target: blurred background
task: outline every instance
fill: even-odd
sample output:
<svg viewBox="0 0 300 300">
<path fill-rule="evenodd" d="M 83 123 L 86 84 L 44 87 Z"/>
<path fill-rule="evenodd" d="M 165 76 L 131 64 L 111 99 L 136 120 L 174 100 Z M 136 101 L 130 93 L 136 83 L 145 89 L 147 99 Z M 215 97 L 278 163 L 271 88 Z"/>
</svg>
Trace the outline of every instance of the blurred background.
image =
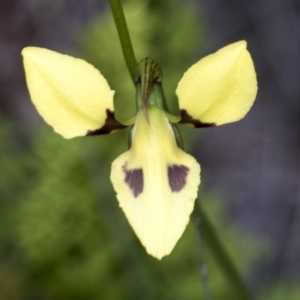
<svg viewBox="0 0 300 300">
<path fill-rule="evenodd" d="M 202 254 L 193 219 L 172 253 L 161 261 L 148 256 L 135 236 L 118 205 L 109 177 L 111 162 L 127 149 L 127 130 L 104 136 L 64 140 L 45 124 L 31 103 L 26 86 L 20 51 L 27 46 L 40 46 L 85 59 L 100 69 L 116 94 L 116 115 L 121 121 L 135 114 L 134 90 L 123 59 L 115 27 L 107 1 L 101 0 L 26 0 L 1 0 L 0 5 L 0 300 L 167 299 L 204 299 L 200 271 L 202 259 L 209 270 L 209 286 L 213 299 L 231 300 L 238 299 L 204 242 Z M 164 89 L 173 112 L 177 112 L 175 91 L 177 83 L 187 68 L 204 56 L 230 43 L 243 39 L 247 40 L 257 71 L 259 90 L 256 102 L 248 115 L 242 121 L 217 128 L 195 129 L 181 127 L 187 151 L 193 154 L 202 166 L 202 180 L 199 196 L 231 258 L 257 299 L 300 299 L 300 156 L 300 2 L 296 0 L 255 0 L 249 1 L 227 0 L 143 0 L 123 0 L 124 8 L 137 58 L 151 57 L 160 63 L 164 72 Z"/>
</svg>

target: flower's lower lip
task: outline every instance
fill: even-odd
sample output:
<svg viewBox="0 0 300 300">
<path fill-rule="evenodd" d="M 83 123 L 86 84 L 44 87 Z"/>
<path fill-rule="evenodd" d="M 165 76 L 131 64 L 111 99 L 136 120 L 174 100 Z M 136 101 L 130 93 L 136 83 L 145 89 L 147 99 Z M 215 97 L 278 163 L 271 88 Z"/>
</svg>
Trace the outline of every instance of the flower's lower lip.
<svg viewBox="0 0 300 300">
<path fill-rule="evenodd" d="M 190 214 L 193 209 L 194 202 L 197 196 L 197 191 L 200 180 L 200 169 L 196 160 L 177 147 L 174 132 L 164 112 L 154 107 L 149 109 L 150 127 L 145 119 L 142 110 L 138 113 L 132 133 L 132 145 L 130 150 L 121 155 L 112 164 L 111 179 L 119 202 L 131 225 L 149 254 L 159 258 L 169 254 L 176 244 L 188 223 Z"/>
</svg>

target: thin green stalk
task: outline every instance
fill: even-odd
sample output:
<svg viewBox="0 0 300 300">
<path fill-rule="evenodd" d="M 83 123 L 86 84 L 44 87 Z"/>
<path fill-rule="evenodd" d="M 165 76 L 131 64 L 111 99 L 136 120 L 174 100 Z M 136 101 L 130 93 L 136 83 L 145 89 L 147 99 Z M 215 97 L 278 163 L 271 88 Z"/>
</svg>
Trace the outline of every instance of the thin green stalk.
<svg viewBox="0 0 300 300">
<path fill-rule="evenodd" d="M 198 235 L 198 240 L 199 256 L 200 270 L 200 274 L 202 281 L 203 287 L 203 291 L 204 299 L 206 300 L 210 300 L 214 299 L 212 298 L 211 289 L 210 289 L 208 276 L 209 274 L 208 269 L 205 263 L 204 253 L 203 248 L 204 250 L 203 239 L 201 233 L 201 226 L 202 228 L 201 220 L 200 216 L 196 215 L 195 218 L 195 224 L 199 234 Z"/>
<path fill-rule="evenodd" d="M 229 256 L 221 242 L 219 238 L 215 229 L 211 223 L 208 217 L 202 208 L 199 200 L 197 200 L 195 207 L 195 213 L 200 216 L 201 220 L 201 232 L 204 240 L 210 249 L 226 277 L 233 287 L 237 295 L 237 299 L 249 300 L 253 300 L 252 296 L 242 280 L 238 272 L 232 262 Z"/>
<path fill-rule="evenodd" d="M 120 0 L 109 0 L 112 11 L 120 40 L 122 49 L 126 64 L 132 79 L 134 81 L 137 63 L 132 45 L 129 33 L 122 6 Z"/>
</svg>

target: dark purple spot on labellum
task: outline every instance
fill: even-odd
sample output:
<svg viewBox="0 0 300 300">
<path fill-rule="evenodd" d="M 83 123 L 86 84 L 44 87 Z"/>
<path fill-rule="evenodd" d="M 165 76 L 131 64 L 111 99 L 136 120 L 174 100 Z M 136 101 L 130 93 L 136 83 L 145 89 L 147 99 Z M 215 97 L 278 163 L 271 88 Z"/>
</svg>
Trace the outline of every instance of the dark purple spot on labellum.
<svg viewBox="0 0 300 300">
<path fill-rule="evenodd" d="M 183 165 L 170 165 L 172 166 L 168 166 L 168 174 L 169 184 L 171 188 L 172 192 L 180 192 L 186 184 L 186 179 L 189 169 L 189 168 Z"/>
<path fill-rule="evenodd" d="M 134 197 L 138 197 L 138 195 L 142 193 L 143 189 L 143 173 L 142 169 L 133 169 L 129 170 L 127 169 L 127 165 L 125 164 L 122 168 L 125 174 L 125 181 L 130 188 L 133 193 Z"/>
</svg>

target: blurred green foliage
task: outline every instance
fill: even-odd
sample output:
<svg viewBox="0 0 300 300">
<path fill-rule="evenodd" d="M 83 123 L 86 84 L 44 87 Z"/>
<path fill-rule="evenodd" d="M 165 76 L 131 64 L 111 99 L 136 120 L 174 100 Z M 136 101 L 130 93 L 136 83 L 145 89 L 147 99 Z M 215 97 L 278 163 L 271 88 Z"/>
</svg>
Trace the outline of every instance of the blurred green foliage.
<svg viewBox="0 0 300 300">
<path fill-rule="evenodd" d="M 299 283 L 297 282 L 292 282 L 282 281 L 272 285 L 268 292 L 262 297 L 262 299 L 279 300 L 285 299 L 286 300 L 296 300 L 300 299 L 300 290 Z"/>
<path fill-rule="evenodd" d="M 128 130 L 105 136 L 66 140 L 57 135 L 45 125 L 26 147 L 16 147 L 13 131 L 3 119 L 0 128 L 1 165 L 0 174 L 0 241 L 1 259 L 0 278 L 6 278 L 0 285 L 0 299 L 51 299 L 55 300 L 98 299 L 179 299 L 203 299 L 199 260 L 198 234 L 191 222 L 172 254 L 160 261 L 148 256 L 134 234 L 119 207 L 109 179 L 111 161 L 127 149 Z M 175 0 L 160 1 L 156 0 L 140 1 L 124 1 L 124 8 L 136 54 L 139 59 L 149 55 L 159 62 L 165 72 L 164 85 L 167 98 L 173 112 L 177 110 L 174 93 L 176 85 L 183 73 L 192 62 L 197 44 L 201 42 L 201 25 L 196 17 L 198 13 L 192 3 Z M 134 89 L 124 62 L 111 12 L 107 10 L 83 29 L 79 36 L 81 51 L 78 55 L 97 66 L 116 93 L 115 99 L 117 116 L 123 120 L 135 114 Z M 225 224 L 222 216 L 224 209 L 215 197 L 201 196 L 203 202 L 232 258 L 242 274 L 246 276 L 250 266 L 261 251 L 257 240 L 242 237 L 236 228 Z M 210 272 L 209 280 L 214 299 L 230 300 L 235 299 L 234 292 L 215 263 L 209 249 L 205 249 L 204 258 Z M 23 150 L 15 153 L 14 148 Z"/>
</svg>

